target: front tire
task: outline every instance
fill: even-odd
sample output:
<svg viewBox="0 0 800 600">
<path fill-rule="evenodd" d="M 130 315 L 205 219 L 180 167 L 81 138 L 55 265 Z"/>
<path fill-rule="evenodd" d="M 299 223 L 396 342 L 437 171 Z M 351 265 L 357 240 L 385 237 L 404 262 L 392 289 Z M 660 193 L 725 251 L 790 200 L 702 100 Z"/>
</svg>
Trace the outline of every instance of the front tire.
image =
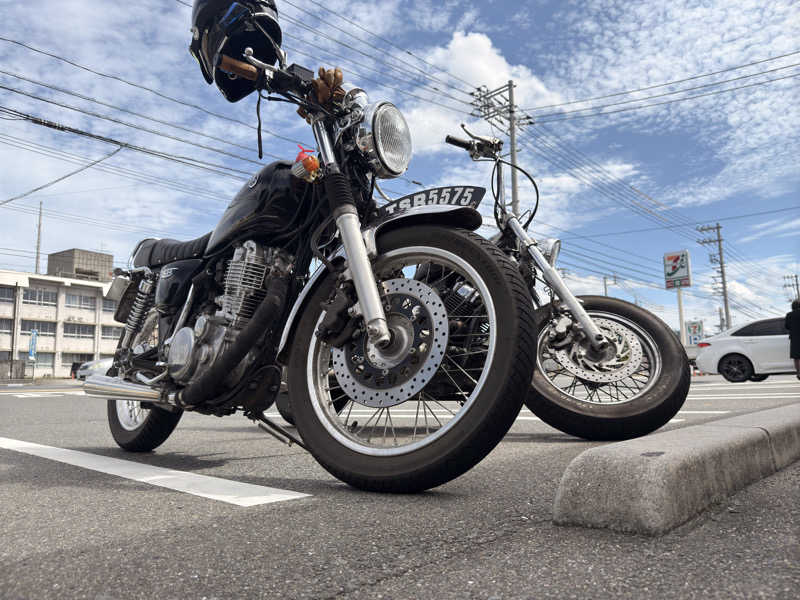
<svg viewBox="0 0 800 600">
<path fill-rule="evenodd" d="M 332 290 L 333 278 L 324 283 L 309 300 L 294 339 L 289 365 L 289 385 L 292 414 L 301 436 L 316 460 L 334 476 L 359 489 L 379 492 L 412 493 L 438 486 L 468 471 L 496 446 L 517 418 L 535 360 L 535 333 L 531 298 L 515 266 L 495 246 L 471 232 L 432 226 L 421 226 L 388 232 L 378 239 L 379 256 L 374 267 L 380 281 L 406 281 L 409 288 L 443 297 L 429 301 L 441 308 L 447 295 L 436 287 L 441 280 L 462 281 L 481 294 L 476 306 L 458 321 L 452 309 L 458 302 L 452 295 L 444 316 L 439 308 L 432 309 L 425 336 L 433 349 L 440 331 L 450 331 L 438 365 L 431 367 L 432 378 L 418 394 L 389 397 L 388 392 L 360 395 L 358 404 L 349 399 L 347 409 L 335 405 L 346 384 L 339 385 L 332 372 L 344 368 L 329 357 L 333 351 L 314 336 L 322 311 L 320 304 Z M 485 309 L 485 325 L 458 330 L 466 319 Z M 484 346 L 473 344 L 470 357 L 463 348 L 467 336 L 485 336 Z M 399 306 L 404 303 L 387 293 L 385 303 Z M 476 356 L 485 357 L 485 362 L 466 362 Z M 381 409 L 379 397 L 390 406 Z"/>
<path fill-rule="evenodd" d="M 616 355 L 607 359 L 605 365 L 613 364 L 604 372 L 602 362 L 594 372 L 588 363 L 573 365 L 564 363 L 574 354 L 551 348 L 549 340 L 549 306 L 537 311 L 537 323 L 540 328 L 537 361 L 530 390 L 525 401 L 527 407 L 547 424 L 566 433 L 589 440 L 603 441 L 622 440 L 643 436 L 663 426 L 673 418 L 685 401 L 691 381 L 688 358 L 678 339 L 662 321 L 644 309 L 619 299 L 597 296 L 582 296 L 583 307 L 607 335 L 615 337 Z M 625 361 L 639 361 L 630 363 L 630 370 Z"/>
</svg>

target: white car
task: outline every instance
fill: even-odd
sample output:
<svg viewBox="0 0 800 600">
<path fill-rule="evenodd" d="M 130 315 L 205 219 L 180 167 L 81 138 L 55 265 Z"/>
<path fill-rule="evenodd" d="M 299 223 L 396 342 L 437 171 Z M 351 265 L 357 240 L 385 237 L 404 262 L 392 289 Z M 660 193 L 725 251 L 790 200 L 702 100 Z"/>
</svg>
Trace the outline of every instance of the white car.
<svg viewBox="0 0 800 600">
<path fill-rule="evenodd" d="M 96 374 L 105 375 L 108 370 L 113 366 L 113 358 L 107 358 L 105 359 L 95 360 L 84 363 L 80 366 L 76 374 L 76 378 L 80 380 L 84 380 L 88 377 Z"/>
<path fill-rule="evenodd" d="M 771 374 L 795 373 L 789 354 L 789 335 L 785 327 L 785 319 L 782 317 L 756 321 L 740 326 L 735 327 L 702 341 L 698 344 L 699 352 L 695 362 L 699 370 L 705 373 L 719 373 L 730 382 L 761 381 Z"/>
</svg>

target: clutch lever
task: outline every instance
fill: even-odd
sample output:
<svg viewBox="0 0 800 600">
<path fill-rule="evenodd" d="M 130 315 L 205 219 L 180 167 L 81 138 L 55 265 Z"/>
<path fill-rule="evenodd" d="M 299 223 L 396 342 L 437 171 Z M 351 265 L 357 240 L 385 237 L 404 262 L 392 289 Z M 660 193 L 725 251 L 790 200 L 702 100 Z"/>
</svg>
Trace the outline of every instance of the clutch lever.
<svg viewBox="0 0 800 600">
<path fill-rule="evenodd" d="M 468 129 L 464 123 L 461 123 L 461 127 L 468 136 L 476 142 L 475 154 L 487 158 L 496 158 L 501 151 L 503 146 L 503 141 L 497 138 L 481 136 L 474 134 Z"/>
</svg>

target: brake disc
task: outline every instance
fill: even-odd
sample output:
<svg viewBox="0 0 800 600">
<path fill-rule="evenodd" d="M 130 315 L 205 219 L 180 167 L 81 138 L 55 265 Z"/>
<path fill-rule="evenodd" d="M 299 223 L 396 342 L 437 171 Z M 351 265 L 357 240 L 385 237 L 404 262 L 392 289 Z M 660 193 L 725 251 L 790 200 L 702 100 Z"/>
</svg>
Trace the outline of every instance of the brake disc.
<svg viewBox="0 0 800 600">
<path fill-rule="evenodd" d="M 581 379 L 596 383 L 609 383 L 621 380 L 630 376 L 640 368 L 644 354 L 641 345 L 635 333 L 623 325 L 612 320 L 596 317 L 592 319 L 609 341 L 609 348 L 601 354 L 600 358 L 592 358 L 589 353 L 585 351 L 583 344 L 576 342 L 564 348 L 552 350 L 552 354 L 556 361 L 569 372 Z"/>
<path fill-rule="evenodd" d="M 331 348 L 334 374 L 343 391 L 355 402 L 372 408 L 384 408 L 400 404 L 419 392 L 428 384 L 438 370 L 447 348 L 449 329 L 447 311 L 442 301 L 433 289 L 420 281 L 409 279 L 391 279 L 381 284 L 385 293 L 383 300 L 387 321 L 393 339 L 388 347 L 382 349 L 370 343 L 365 334 L 340 348 Z"/>
</svg>

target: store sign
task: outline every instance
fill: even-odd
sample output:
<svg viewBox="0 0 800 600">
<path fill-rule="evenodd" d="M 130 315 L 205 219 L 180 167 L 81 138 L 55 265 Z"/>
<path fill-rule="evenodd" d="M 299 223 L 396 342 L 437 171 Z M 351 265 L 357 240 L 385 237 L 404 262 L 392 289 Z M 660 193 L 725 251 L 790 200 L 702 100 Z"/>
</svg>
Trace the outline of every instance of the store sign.
<svg viewBox="0 0 800 600">
<path fill-rule="evenodd" d="M 685 325 L 687 333 L 687 345 L 697 345 L 703 338 L 703 321 L 687 321 Z"/>
<path fill-rule="evenodd" d="M 681 287 L 687 287 L 691 286 L 691 274 L 689 253 L 687 249 L 675 252 L 664 254 L 664 263 L 665 283 L 666 289 L 671 289 Z"/>
</svg>

